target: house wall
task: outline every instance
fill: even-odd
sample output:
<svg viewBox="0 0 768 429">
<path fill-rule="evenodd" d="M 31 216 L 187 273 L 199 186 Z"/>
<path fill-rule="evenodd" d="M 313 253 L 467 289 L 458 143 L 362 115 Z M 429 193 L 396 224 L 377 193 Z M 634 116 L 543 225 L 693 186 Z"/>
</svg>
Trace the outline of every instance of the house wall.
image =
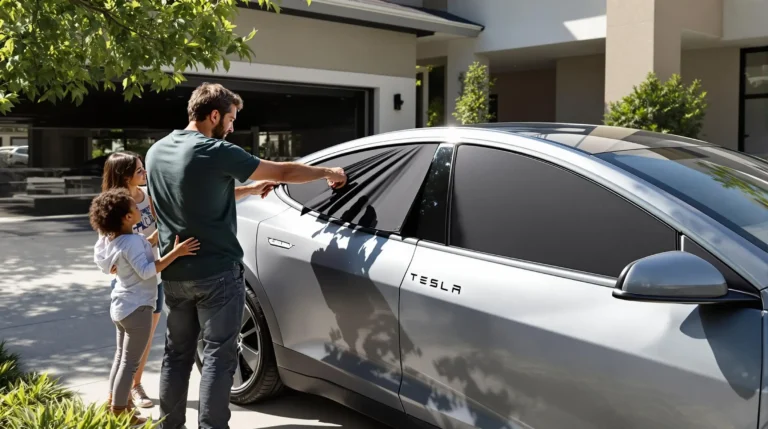
<svg viewBox="0 0 768 429">
<path fill-rule="evenodd" d="M 491 76 L 497 80 L 492 92 L 498 95 L 498 122 L 551 122 L 555 120 L 555 69 L 535 70 L 498 74 Z"/>
<path fill-rule="evenodd" d="M 417 39 L 415 35 L 346 24 L 246 9 L 241 9 L 235 21 L 239 34 L 248 34 L 253 28 L 257 29 L 256 35 L 249 43 L 254 52 L 253 61 L 266 64 L 372 74 L 413 78 L 415 72 Z"/>
<path fill-rule="evenodd" d="M 448 0 L 448 11 L 461 17 L 485 26 L 485 30 L 478 36 L 478 53 L 515 49 L 519 48 L 584 40 L 606 38 L 606 0 Z"/>
<path fill-rule="evenodd" d="M 723 38 L 726 40 L 734 40 L 760 38 L 768 37 L 768 1 L 760 0 L 722 0 L 723 4 Z"/>
<path fill-rule="evenodd" d="M 200 69 L 202 74 L 207 74 L 284 82 L 303 83 L 373 89 L 373 103 L 374 133 L 406 129 L 415 127 L 415 107 L 416 35 L 319 20 L 245 9 L 241 10 L 235 22 L 239 32 L 248 33 L 253 27 L 258 30 L 255 36 L 249 43 L 254 52 L 252 63 L 233 60 L 229 73 L 222 69 L 214 73 Z M 401 110 L 395 110 L 393 99 L 396 94 L 400 94 L 404 102 Z"/>
<path fill-rule="evenodd" d="M 604 98 L 605 72 L 605 55 L 599 55 L 587 56 L 566 58 L 557 61 L 556 72 L 556 115 L 557 121 L 562 122 L 589 124 L 602 124 L 605 109 Z"/>
<path fill-rule="evenodd" d="M 689 83 L 696 79 L 701 80 L 702 87 L 707 93 L 707 100 L 708 106 L 702 131 L 699 137 L 704 140 L 733 149 L 738 149 L 739 109 L 739 86 L 740 52 L 739 48 L 719 48 L 715 49 L 687 50 L 682 52 L 681 73 L 684 81 Z"/>
</svg>

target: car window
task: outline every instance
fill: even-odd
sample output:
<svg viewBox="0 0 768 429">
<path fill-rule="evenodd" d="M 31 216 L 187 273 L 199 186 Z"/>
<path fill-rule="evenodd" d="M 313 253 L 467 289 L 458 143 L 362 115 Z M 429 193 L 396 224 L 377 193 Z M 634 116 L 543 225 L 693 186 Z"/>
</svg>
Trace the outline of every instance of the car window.
<svg viewBox="0 0 768 429">
<path fill-rule="evenodd" d="M 507 151 L 463 144 L 458 149 L 451 200 L 450 245 L 495 255 L 607 276 L 617 277 L 628 264 L 643 257 L 677 248 L 676 232 L 631 203 L 602 187 L 577 175 L 547 163 Z"/>
<path fill-rule="evenodd" d="M 601 158 L 655 185 L 689 204 L 733 231 L 763 250 L 768 252 L 768 163 L 760 159 L 718 147 L 694 147 L 638 150 L 600 155 Z"/>
<path fill-rule="evenodd" d="M 20 147 L 17 152 L 20 154 L 26 155 L 27 153 L 27 148 L 25 147 Z"/>
<path fill-rule="evenodd" d="M 426 178 L 416 198 L 403 231 L 403 235 L 443 244 L 447 243 L 447 208 L 449 184 L 454 151 L 454 145 L 446 145 L 438 147 Z"/>
<path fill-rule="evenodd" d="M 340 190 L 331 190 L 324 181 L 287 186 L 289 196 L 304 206 L 328 216 L 358 225 L 383 231 L 399 233 L 416 195 L 426 175 L 438 144 L 414 144 L 410 145 L 391 146 L 361 151 L 333 158 L 316 165 L 331 167 L 343 167 L 348 175 L 348 184 Z"/>
</svg>

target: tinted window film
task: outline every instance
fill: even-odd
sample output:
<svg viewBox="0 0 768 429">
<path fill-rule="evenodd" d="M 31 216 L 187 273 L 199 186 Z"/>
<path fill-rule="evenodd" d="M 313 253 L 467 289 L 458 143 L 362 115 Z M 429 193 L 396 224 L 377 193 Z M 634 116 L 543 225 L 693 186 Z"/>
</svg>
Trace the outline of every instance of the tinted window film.
<svg viewBox="0 0 768 429">
<path fill-rule="evenodd" d="M 416 195 L 426 175 L 438 144 L 395 146 L 373 149 L 340 156 L 317 165 L 332 167 L 343 167 L 348 175 L 348 184 L 340 190 L 331 190 L 324 181 L 288 186 L 289 195 L 295 200 L 305 206 L 331 217 L 362 226 L 389 232 L 400 232 L 403 224 Z"/>
<path fill-rule="evenodd" d="M 446 243 L 447 221 L 447 210 L 448 190 L 454 150 L 453 145 L 445 145 L 438 148 L 426 179 L 421 188 L 412 208 L 402 235 L 444 244 Z"/>
<path fill-rule="evenodd" d="M 765 251 L 768 251 L 768 163 L 759 159 L 721 148 L 702 147 L 698 148 L 669 148 L 640 150 L 603 154 L 601 158 L 662 189 L 694 207 Z"/>
<path fill-rule="evenodd" d="M 474 146 L 462 145 L 458 149 L 452 194 L 450 245 L 491 254 L 597 274 L 617 277 L 628 263 L 643 257 L 676 249 L 676 233 L 653 217 L 611 192 L 583 178 L 552 165 L 506 151 Z"/>
</svg>

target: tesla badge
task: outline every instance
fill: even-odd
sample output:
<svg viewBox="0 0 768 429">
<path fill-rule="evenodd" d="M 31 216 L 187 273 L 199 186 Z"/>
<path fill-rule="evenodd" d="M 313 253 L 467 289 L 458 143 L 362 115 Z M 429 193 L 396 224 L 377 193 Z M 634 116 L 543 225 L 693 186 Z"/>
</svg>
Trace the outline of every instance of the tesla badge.
<svg viewBox="0 0 768 429">
<path fill-rule="evenodd" d="M 461 291 L 461 286 L 456 284 L 448 286 L 442 281 L 438 279 L 425 276 L 421 276 L 415 273 L 411 273 L 412 281 L 438 289 L 442 291 L 453 293 L 460 295 Z"/>
</svg>

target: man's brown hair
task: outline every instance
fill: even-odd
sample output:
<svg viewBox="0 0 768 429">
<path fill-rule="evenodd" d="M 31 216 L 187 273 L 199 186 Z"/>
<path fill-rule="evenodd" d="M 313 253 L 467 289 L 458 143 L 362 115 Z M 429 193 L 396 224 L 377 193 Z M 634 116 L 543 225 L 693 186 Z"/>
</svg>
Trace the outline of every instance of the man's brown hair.
<svg viewBox="0 0 768 429">
<path fill-rule="evenodd" d="M 193 92 L 189 100 L 187 109 L 188 113 L 189 121 L 204 121 L 214 110 L 218 110 L 222 116 L 229 112 L 233 104 L 238 111 L 243 108 L 243 100 L 239 95 L 219 84 L 205 82 L 196 88 Z"/>
</svg>

